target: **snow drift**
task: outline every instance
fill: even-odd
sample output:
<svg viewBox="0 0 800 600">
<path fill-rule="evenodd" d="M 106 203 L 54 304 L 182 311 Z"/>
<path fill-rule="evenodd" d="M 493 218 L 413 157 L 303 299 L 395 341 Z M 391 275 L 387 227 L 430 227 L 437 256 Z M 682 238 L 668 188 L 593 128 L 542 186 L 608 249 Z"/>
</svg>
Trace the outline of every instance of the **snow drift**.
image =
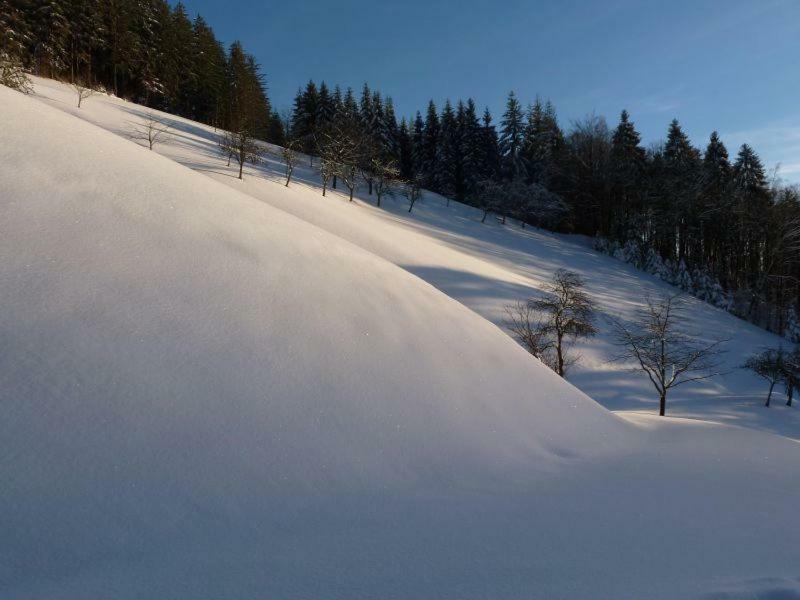
<svg viewBox="0 0 800 600">
<path fill-rule="evenodd" d="M 731 589 L 787 590 L 797 588 L 793 499 L 800 497 L 798 445 L 779 437 L 703 424 L 633 425 L 610 413 L 540 365 L 493 325 L 411 274 L 331 234 L 36 100 L 0 88 L 0 402 L 0 594 L 4 598 L 389 598 L 674 597 Z"/>
</svg>

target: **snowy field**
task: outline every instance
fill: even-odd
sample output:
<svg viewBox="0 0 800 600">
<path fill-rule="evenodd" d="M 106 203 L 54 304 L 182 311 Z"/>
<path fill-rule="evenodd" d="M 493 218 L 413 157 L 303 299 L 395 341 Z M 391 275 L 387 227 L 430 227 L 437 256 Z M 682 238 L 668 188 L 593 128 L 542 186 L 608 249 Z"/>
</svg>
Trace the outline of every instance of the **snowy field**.
<svg viewBox="0 0 800 600">
<path fill-rule="evenodd" d="M 702 335 L 730 337 L 727 377 L 674 392 L 666 420 L 654 417 L 656 403 L 646 381 L 610 363 L 609 330 L 581 348 L 583 362 L 566 383 L 534 360 L 501 330 L 504 304 L 527 297 L 560 266 L 583 274 L 604 315 L 629 316 L 646 293 L 664 285 L 569 238 L 481 221 L 473 210 L 428 194 L 410 216 L 399 198 L 377 210 L 363 193 L 352 205 L 338 193 L 321 198 L 314 169 L 302 167 L 290 188 L 283 187 L 279 160 L 246 169 L 244 182 L 219 158 L 213 129 L 168 115 L 175 135 L 153 153 L 124 137 L 131 121 L 141 120 L 146 109 L 113 98 L 95 95 L 78 111 L 69 87 L 37 78 L 32 98 L 0 87 L 0 333 L 4 342 L 0 362 L 0 597 L 5 599 L 262 598 L 402 599 L 659 598 L 800 598 L 797 504 L 800 499 L 800 420 L 797 408 L 761 408 L 764 384 L 736 368 L 749 352 L 780 340 L 711 307 L 695 303 L 694 326 Z"/>
</svg>

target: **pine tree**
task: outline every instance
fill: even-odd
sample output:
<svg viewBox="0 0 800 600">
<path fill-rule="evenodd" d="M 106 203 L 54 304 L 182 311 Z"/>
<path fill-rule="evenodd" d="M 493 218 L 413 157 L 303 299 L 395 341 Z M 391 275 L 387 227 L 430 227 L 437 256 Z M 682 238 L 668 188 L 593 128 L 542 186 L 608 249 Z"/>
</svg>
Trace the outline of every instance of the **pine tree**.
<svg viewBox="0 0 800 600">
<path fill-rule="evenodd" d="M 620 241 L 626 241 L 634 232 L 636 225 L 635 215 L 640 214 L 643 207 L 643 179 L 645 170 L 646 152 L 640 145 L 641 138 L 627 112 L 623 110 L 620 117 L 620 121 L 612 137 L 610 160 L 612 187 L 612 203 L 608 217 L 612 221 L 603 228 Z"/>
<path fill-rule="evenodd" d="M 359 104 L 359 114 L 362 126 L 365 131 L 369 132 L 373 131 L 375 115 L 373 109 L 373 95 L 367 83 L 365 83 L 362 88 L 361 98 Z"/>
<path fill-rule="evenodd" d="M 398 141 L 398 161 L 401 179 L 408 181 L 413 177 L 414 171 L 414 163 L 412 138 L 405 118 L 403 118 L 400 124 L 397 137 Z"/>
<path fill-rule="evenodd" d="M 436 185 L 436 179 L 439 166 L 438 161 L 438 148 L 440 132 L 440 125 L 436 107 L 433 101 L 430 100 L 428 107 L 423 136 L 422 145 L 421 159 L 419 171 L 422 177 L 423 183 L 428 188 L 433 189 Z"/>
<path fill-rule="evenodd" d="M 736 244 L 734 233 L 736 224 L 734 217 L 734 207 L 731 201 L 731 169 L 727 150 L 715 130 L 711 135 L 703 157 L 698 205 L 701 231 L 699 237 L 703 244 L 702 264 L 707 268 L 712 269 L 716 276 L 729 284 L 732 274 L 731 270 L 732 266 L 731 258 Z"/>
<path fill-rule="evenodd" d="M 499 144 L 503 165 L 503 174 L 506 179 L 515 179 L 525 177 L 526 171 L 524 166 L 522 153 L 524 138 L 524 127 L 522 110 L 513 90 L 508 95 L 506 107 L 501 124 Z"/>
<path fill-rule="evenodd" d="M 462 158 L 462 167 L 461 188 L 459 192 L 459 199 L 463 200 L 470 196 L 476 188 L 477 182 L 483 179 L 482 169 L 485 163 L 483 132 L 476 113 L 475 102 L 470 98 L 467 102 L 460 120 L 460 154 Z"/>
<path fill-rule="evenodd" d="M 437 151 L 436 167 L 434 182 L 434 189 L 439 193 L 447 197 L 449 205 L 449 199 L 456 194 L 458 150 L 457 127 L 456 117 L 451 104 L 448 99 L 445 104 L 441 115 Z"/>
<path fill-rule="evenodd" d="M 30 14 L 29 20 L 33 46 L 32 53 L 34 64 L 38 72 L 47 75 L 58 75 L 67 71 L 70 59 L 69 49 L 71 24 L 65 0 L 32 0 L 29 8 Z"/>
<path fill-rule="evenodd" d="M 315 126 L 317 128 L 325 127 L 333 121 L 335 110 L 335 103 L 334 99 L 331 95 L 325 82 L 324 81 L 319 85 L 318 98 L 316 109 Z"/>
<path fill-rule="evenodd" d="M 27 47 L 31 44 L 32 38 L 31 26 L 26 9 L 27 0 L 0 0 L 0 52 L 18 60 L 27 59 Z"/>
<path fill-rule="evenodd" d="M 679 261 L 686 258 L 690 238 L 696 227 L 695 198 L 698 191 L 700 161 L 698 152 L 691 144 L 688 138 L 681 128 L 677 120 L 673 120 L 670 125 L 663 155 L 665 172 L 664 185 L 657 211 L 662 254 L 667 258 L 675 258 Z"/>
<path fill-rule="evenodd" d="M 317 120 L 319 101 L 319 94 L 315 83 L 309 80 L 304 91 L 298 90 L 294 104 L 291 123 L 291 137 L 299 143 L 302 151 L 310 155 L 315 151 L 315 137 L 317 133 Z"/>
<path fill-rule="evenodd" d="M 192 57 L 193 63 L 192 70 L 194 74 L 188 94 L 187 115 L 194 119 L 220 127 L 226 82 L 226 59 L 223 47 L 217 40 L 212 30 L 201 16 L 197 16 L 193 24 L 193 32 Z"/>
<path fill-rule="evenodd" d="M 492 116 L 487 106 L 482 117 L 481 137 L 482 141 L 480 154 L 481 160 L 480 180 L 498 180 L 501 176 L 501 159 L 498 134 L 492 122 Z"/>
<path fill-rule="evenodd" d="M 424 173 L 424 157 L 425 125 L 420 112 L 417 110 L 412 128 L 411 136 L 412 154 L 412 174 L 422 177 Z"/>
</svg>

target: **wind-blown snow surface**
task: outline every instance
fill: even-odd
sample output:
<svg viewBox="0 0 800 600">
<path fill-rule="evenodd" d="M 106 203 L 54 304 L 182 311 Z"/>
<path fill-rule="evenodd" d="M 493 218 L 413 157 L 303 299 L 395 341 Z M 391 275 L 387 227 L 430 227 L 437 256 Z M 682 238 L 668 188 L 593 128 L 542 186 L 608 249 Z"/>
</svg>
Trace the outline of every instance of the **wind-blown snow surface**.
<svg viewBox="0 0 800 600">
<path fill-rule="evenodd" d="M 729 594 L 799 593 L 796 506 L 800 493 L 798 444 L 783 437 L 696 421 L 618 418 L 539 365 L 495 326 L 400 267 L 313 225 L 38 101 L 0 88 L 0 463 L 0 597 L 13 599 L 254 598 L 665 598 Z"/>
</svg>

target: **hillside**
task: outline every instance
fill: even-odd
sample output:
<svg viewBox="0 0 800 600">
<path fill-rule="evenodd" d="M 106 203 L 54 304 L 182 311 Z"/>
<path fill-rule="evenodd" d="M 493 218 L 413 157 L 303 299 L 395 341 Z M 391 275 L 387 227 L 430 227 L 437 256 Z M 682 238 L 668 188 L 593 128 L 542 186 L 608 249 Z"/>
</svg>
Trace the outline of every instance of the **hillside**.
<svg viewBox="0 0 800 600">
<path fill-rule="evenodd" d="M 117 135 L 140 108 L 112 98 L 91 98 L 75 119 L 66 87 L 37 80 L 38 97 L 26 97 L 0 87 L 0 257 L 0 328 L 5 346 L 0 365 L 0 529 L 0 591 L 3 598 L 367 598 L 694 597 L 706 594 L 800 594 L 795 555 L 798 445 L 785 437 L 697 420 L 632 417 L 621 419 L 534 361 L 496 325 L 502 303 L 527 291 L 557 263 L 587 270 L 592 287 L 607 286 L 604 311 L 640 285 L 660 285 L 582 248 L 538 232 L 517 233 L 493 224 L 482 238 L 470 237 L 477 226 L 464 206 L 447 213 L 430 197 L 413 217 L 320 197 L 310 182 L 285 189 L 275 183 L 275 163 L 235 181 L 215 154 L 211 130 L 175 118 L 175 137 L 161 156 Z M 717 327 L 728 327 L 748 345 L 770 337 L 712 310 Z M 629 380 L 615 370 L 605 382 L 609 405 Z M 733 390 L 751 383 L 738 373 L 721 384 Z M 576 383 L 605 350 L 602 338 Z"/>
<path fill-rule="evenodd" d="M 226 167 L 217 147 L 218 134 L 210 127 L 161 113 L 159 117 L 172 126 L 174 133 L 169 143 L 156 146 L 155 150 L 192 169 L 347 240 L 421 278 L 503 329 L 506 305 L 531 296 L 560 267 L 580 273 L 601 312 L 601 335 L 576 347 L 583 360 L 569 374 L 570 381 L 605 407 L 619 412 L 654 412 L 657 399 L 648 380 L 640 374 L 627 372 L 624 365 L 609 362 L 618 352 L 611 340 L 608 317 L 630 318 L 643 303 L 645 294 L 674 293 L 674 288 L 625 264 L 591 250 L 585 239 L 520 228 L 516 224 L 502 225 L 492 217 L 482 224 L 480 211 L 428 193 L 409 215 L 404 198 L 386 198 L 379 209 L 362 188 L 355 203 L 348 204 L 344 195 L 333 192 L 321 198 L 318 171 L 304 162 L 296 169 L 294 185 L 284 188 L 283 165 L 274 151 L 263 165 L 247 167 L 244 181 L 237 180 L 235 167 Z M 721 369 L 727 374 L 702 383 L 676 388 L 670 395 L 669 415 L 754 427 L 800 440 L 800 410 L 784 408 L 779 400 L 769 411 L 762 408 L 766 385 L 761 379 L 739 368 L 748 355 L 762 348 L 788 344 L 780 338 L 699 301 L 692 301 L 692 328 L 706 338 L 729 338 Z M 136 105 L 108 96 L 93 96 L 81 111 L 74 107 L 74 93 L 68 86 L 44 79 L 36 79 L 37 98 L 126 138 L 132 123 L 141 121 L 148 111 Z"/>
</svg>

